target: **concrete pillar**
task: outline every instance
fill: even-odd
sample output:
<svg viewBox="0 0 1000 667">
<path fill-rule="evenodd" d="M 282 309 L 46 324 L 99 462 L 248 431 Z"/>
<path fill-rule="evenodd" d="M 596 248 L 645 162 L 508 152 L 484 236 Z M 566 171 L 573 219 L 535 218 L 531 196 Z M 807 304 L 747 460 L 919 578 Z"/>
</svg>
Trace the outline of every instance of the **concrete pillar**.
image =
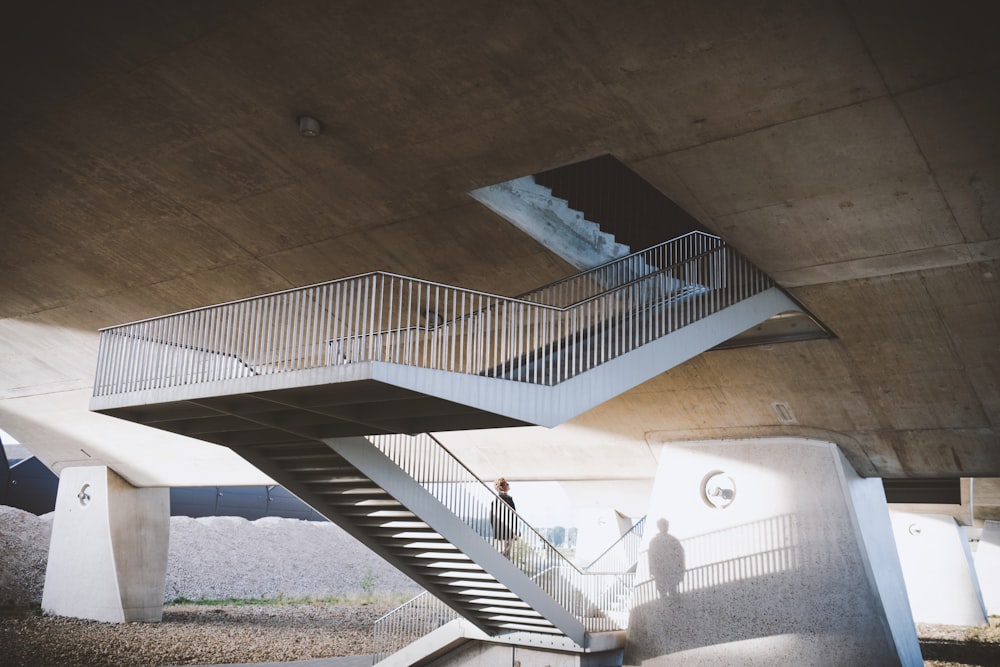
<svg viewBox="0 0 1000 667">
<path fill-rule="evenodd" d="M 991 615 L 1000 615 L 1000 521 L 994 521 L 986 520 L 984 524 L 979 545 L 974 558 L 977 573 L 987 613 Z"/>
<path fill-rule="evenodd" d="M 834 444 L 801 439 L 771 439 L 668 444 L 662 450 L 649 508 L 626 647 L 625 665 L 778 664 L 835 664 L 924 665 L 909 607 L 880 479 L 860 479 Z"/>
<path fill-rule="evenodd" d="M 913 617 L 915 622 L 958 625 L 986 625 L 987 620 L 967 538 L 964 530 L 952 516 L 908 513 L 894 511 L 890 515 Z"/>
<path fill-rule="evenodd" d="M 134 488 L 106 466 L 68 467 L 61 472 L 52 531 L 42 604 L 45 613 L 108 622 L 161 621 L 167 561 L 169 532 L 169 488 Z"/>
</svg>

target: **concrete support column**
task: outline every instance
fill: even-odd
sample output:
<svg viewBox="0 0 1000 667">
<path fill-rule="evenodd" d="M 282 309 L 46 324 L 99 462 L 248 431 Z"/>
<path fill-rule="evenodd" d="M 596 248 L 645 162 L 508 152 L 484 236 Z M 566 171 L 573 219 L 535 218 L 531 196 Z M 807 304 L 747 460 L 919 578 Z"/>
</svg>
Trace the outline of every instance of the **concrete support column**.
<svg viewBox="0 0 1000 667">
<path fill-rule="evenodd" d="M 992 521 L 988 520 L 984 522 L 980 543 L 974 559 L 976 570 L 988 615 L 1000 615 L 1000 521 Z"/>
<path fill-rule="evenodd" d="M 663 448 L 651 498 L 636 580 L 636 595 L 629 625 L 625 665 L 779 664 L 836 664 L 923 665 L 880 480 L 859 478 L 834 444 L 800 439 L 774 439 L 667 444 Z"/>
<path fill-rule="evenodd" d="M 60 476 L 42 603 L 45 613 L 108 622 L 161 621 L 169 536 L 169 488 L 134 488 L 105 465 L 65 468 Z"/>
<path fill-rule="evenodd" d="M 914 622 L 974 626 L 988 623 L 972 556 L 964 528 L 950 515 L 923 515 L 894 511 L 890 515 Z"/>
</svg>

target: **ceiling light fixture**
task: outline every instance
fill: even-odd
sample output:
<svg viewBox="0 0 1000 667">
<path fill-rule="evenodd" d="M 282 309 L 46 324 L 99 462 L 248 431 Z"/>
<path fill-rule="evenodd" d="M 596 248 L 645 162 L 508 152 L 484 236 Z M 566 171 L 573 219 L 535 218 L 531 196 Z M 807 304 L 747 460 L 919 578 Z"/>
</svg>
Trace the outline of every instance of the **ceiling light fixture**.
<svg viewBox="0 0 1000 667">
<path fill-rule="evenodd" d="M 301 135 L 305 137 L 316 137 L 322 132 L 322 126 L 320 121 L 310 116 L 302 115 L 298 117 L 299 130 Z"/>
</svg>

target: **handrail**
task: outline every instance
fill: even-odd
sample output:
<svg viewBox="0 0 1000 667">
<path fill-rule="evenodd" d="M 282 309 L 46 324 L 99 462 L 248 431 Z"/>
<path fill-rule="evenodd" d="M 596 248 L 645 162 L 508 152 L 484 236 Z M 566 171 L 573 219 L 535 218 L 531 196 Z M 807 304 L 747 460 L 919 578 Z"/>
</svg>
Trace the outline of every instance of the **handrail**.
<svg viewBox="0 0 1000 667">
<path fill-rule="evenodd" d="M 584 571 L 593 572 L 623 572 L 635 568 L 639 554 L 639 548 L 644 532 L 646 517 L 644 516 L 638 520 L 618 539 L 588 565 L 583 568 Z"/>
<path fill-rule="evenodd" d="M 373 625 L 373 664 L 376 664 L 398 650 L 461 616 L 438 598 L 425 591 L 419 594 L 378 618 Z"/>
<path fill-rule="evenodd" d="M 610 273 L 584 272 L 591 289 L 578 282 L 571 292 L 555 288 L 543 298 L 556 303 L 539 303 L 382 272 L 371 273 L 102 329 L 93 395 L 102 396 L 362 362 L 379 361 L 468 374 L 478 374 L 538 384 L 556 384 L 774 285 L 767 276 L 712 236 L 685 237 L 684 244 L 698 240 L 696 256 L 674 262 L 668 257 L 637 253 L 649 273 L 624 271 L 620 261 Z M 663 244 L 674 253 L 682 245 Z"/>
<path fill-rule="evenodd" d="M 599 291 L 611 286 L 620 285 L 623 278 L 627 281 L 643 277 L 719 247 L 724 243 L 719 237 L 701 231 L 693 231 L 686 234 L 625 256 L 611 260 L 605 263 L 521 294 L 516 298 L 539 303 L 566 306 L 575 304 L 593 293 L 595 289 Z"/>
<path fill-rule="evenodd" d="M 615 571 L 588 572 L 577 567 L 515 511 L 502 502 L 490 486 L 483 482 L 432 435 L 425 433 L 417 436 L 399 435 L 368 436 L 371 443 L 467 525 L 500 550 L 504 547 L 494 534 L 494 513 L 499 507 L 503 515 L 497 520 L 517 536 L 509 559 L 553 599 L 583 622 L 589 633 L 619 629 L 620 623 L 610 615 L 609 592 L 629 588 L 634 577 L 634 568 L 625 568 Z M 375 621 L 376 655 L 386 655 L 415 639 L 457 617 L 443 604 L 439 605 L 422 599 L 425 594 L 421 594 Z"/>
<path fill-rule="evenodd" d="M 560 605 L 581 620 L 589 631 L 613 629 L 614 623 L 602 613 L 596 604 L 606 589 L 618 579 L 620 573 L 587 573 L 579 569 L 514 510 L 500 500 L 496 493 L 478 478 L 430 434 L 414 436 L 392 434 L 367 437 L 379 450 L 423 487 L 456 516 L 485 539 L 495 541 L 497 549 L 502 549 L 501 538 L 494 533 L 498 529 L 517 536 L 509 556 L 510 560 Z"/>
</svg>

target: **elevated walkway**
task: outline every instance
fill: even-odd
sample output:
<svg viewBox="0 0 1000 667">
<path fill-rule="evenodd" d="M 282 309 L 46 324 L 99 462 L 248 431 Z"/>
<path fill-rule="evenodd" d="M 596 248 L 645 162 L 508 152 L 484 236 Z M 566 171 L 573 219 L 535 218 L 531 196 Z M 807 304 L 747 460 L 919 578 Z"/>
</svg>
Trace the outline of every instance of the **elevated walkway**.
<svg viewBox="0 0 1000 667">
<path fill-rule="evenodd" d="M 694 233 L 574 276 L 518 298 L 497 296 L 379 272 L 102 330 L 92 410 L 229 446 L 281 440 L 287 428 L 317 439 L 388 433 L 415 433 L 528 425 L 555 426 L 774 316 L 801 309 L 763 274 L 714 236 Z"/>
</svg>

